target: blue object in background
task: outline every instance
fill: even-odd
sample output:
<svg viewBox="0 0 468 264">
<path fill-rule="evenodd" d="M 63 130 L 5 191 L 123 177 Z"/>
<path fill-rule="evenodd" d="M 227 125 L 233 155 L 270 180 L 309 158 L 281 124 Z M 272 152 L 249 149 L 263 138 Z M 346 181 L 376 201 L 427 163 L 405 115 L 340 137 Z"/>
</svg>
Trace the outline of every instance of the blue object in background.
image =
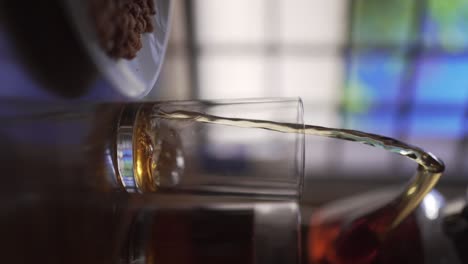
<svg viewBox="0 0 468 264">
<path fill-rule="evenodd" d="M 405 63 L 404 59 L 401 53 L 390 53 L 386 54 L 374 51 L 372 52 L 360 53 L 352 54 L 348 60 L 347 66 L 348 77 L 345 89 L 345 95 L 343 103 L 344 111 L 344 126 L 348 128 L 364 130 L 370 132 L 388 135 L 393 135 L 400 132 L 395 129 L 399 128 L 403 128 L 396 123 L 398 106 Z"/>
<path fill-rule="evenodd" d="M 396 111 L 391 108 L 383 108 L 379 109 L 375 109 L 366 113 L 355 113 L 344 115 L 345 125 L 346 128 L 360 130 L 373 133 L 390 136 L 400 132 L 402 132 L 396 129 L 400 129 L 396 122 L 397 118 Z"/>
<path fill-rule="evenodd" d="M 401 54 L 384 54 L 380 52 L 369 52 L 365 53 L 356 53 L 351 55 L 347 62 L 348 72 L 348 80 L 345 89 L 345 106 L 348 111 L 363 110 L 355 108 L 364 105 L 387 104 L 393 104 L 397 103 L 397 98 L 400 91 L 401 79 L 404 68 L 405 61 Z"/>
<path fill-rule="evenodd" d="M 437 138 L 441 140 L 457 140 L 466 136 L 463 128 L 466 117 L 464 117 L 468 103 L 468 2 L 461 0 L 450 0 L 446 1 L 430 0 L 416 4 L 412 1 L 395 1 L 391 6 L 390 13 L 401 13 L 401 16 L 391 16 L 384 12 L 389 5 L 383 1 L 359 1 L 354 4 L 352 20 L 351 43 L 360 43 L 348 54 L 347 71 L 343 104 L 345 127 L 365 129 L 374 132 L 390 135 L 395 133 L 423 138 Z M 386 30 L 381 35 L 377 29 Z M 410 5 L 413 13 L 408 12 Z"/>
<path fill-rule="evenodd" d="M 440 48 L 448 52 L 454 53 L 464 51 L 468 45 L 468 2 L 463 0 L 446 0 L 442 1 L 438 0 L 429 0 L 427 3 L 427 12 L 424 17 L 423 28 L 423 38 L 425 46 L 436 48 Z"/>
<path fill-rule="evenodd" d="M 418 78 L 416 83 L 415 100 L 414 98 L 416 104 L 438 105 L 439 104 L 456 108 L 460 111 L 464 111 L 464 106 L 468 99 L 468 56 L 446 55 L 442 56 L 425 56 L 420 62 L 418 66 L 419 70 Z"/>
<path fill-rule="evenodd" d="M 426 138 L 437 138 L 447 140 L 457 140 L 463 137 L 463 125 L 464 121 L 463 112 L 450 110 L 444 111 L 435 111 L 427 107 L 416 107 L 409 115 L 409 132 L 413 137 Z"/>
</svg>

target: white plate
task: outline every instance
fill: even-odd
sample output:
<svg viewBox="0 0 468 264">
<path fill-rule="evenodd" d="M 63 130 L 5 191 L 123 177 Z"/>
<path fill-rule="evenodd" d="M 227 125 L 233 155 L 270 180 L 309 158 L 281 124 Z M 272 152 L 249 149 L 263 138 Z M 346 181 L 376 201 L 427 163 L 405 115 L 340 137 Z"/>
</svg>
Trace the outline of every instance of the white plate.
<svg viewBox="0 0 468 264">
<path fill-rule="evenodd" d="M 66 5 L 77 31 L 86 48 L 90 53 L 91 57 L 103 75 L 108 78 L 114 87 L 123 95 L 130 98 L 140 98 L 149 93 L 154 86 L 159 75 L 163 61 L 169 36 L 169 28 L 171 0 L 154 0 L 157 14 L 154 17 L 154 32 L 143 34 L 142 39 L 142 48 L 133 60 L 111 58 L 100 48 L 95 31 L 93 28 L 87 12 L 86 1 L 67 0 Z"/>
</svg>

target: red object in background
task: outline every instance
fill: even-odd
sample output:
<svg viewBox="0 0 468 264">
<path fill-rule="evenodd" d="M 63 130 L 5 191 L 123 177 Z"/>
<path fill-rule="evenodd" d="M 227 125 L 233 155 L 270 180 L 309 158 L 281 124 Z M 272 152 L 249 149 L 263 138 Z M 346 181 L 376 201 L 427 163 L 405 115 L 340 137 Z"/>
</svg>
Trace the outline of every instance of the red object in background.
<svg viewBox="0 0 468 264">
<path fill-rule="evenodd" d="M 408 263 L 424 263 L 420 232 L 417 224 L 415 215 L 411 215 L 406 219 L 396 228 L 387 233 L 384 237 L 381 235 L 388 226 L 388 219 L 392 218 L 396 211 L 394 207 L 388 206 L 369 215 L 357 219 L 347 225 L 343 225 L 343 219 L 320 223 L 318 224 L 312 221 L 309 228 L 307 246 L 309 263 L 326 264 L 373 264 Z"/>
</svg>

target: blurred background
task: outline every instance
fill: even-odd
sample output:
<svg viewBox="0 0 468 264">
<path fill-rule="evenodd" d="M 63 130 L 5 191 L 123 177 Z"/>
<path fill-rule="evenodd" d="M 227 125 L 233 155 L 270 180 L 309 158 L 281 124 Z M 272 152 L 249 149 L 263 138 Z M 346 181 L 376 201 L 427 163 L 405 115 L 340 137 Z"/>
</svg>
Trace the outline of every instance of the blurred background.
<svg viewBox="0 0 468 264">
<path fill-rule="evenodd" d="M 460 0 L 396 0 L 392 1 L 366 0 L 335 0 L 321 1 L 299 0 L 178 0 L 173 3 L 172 34 L 159 87 L 153 90 L 147 99 L 209 99 L 230 98 L 299 96 L 304 100 L 305 122 L 316 125 L 355 129 L 392 136 L 432 152 L 444 160 L 448 168 L 439 188 L 448 193 L 460 193 L 468 176 L 468 2 Z M 339 194 L 345 196 L 355 192 L 400 183 L 412 175 L 415 165 L 403 158 L 364 146 L 351 143 L 308 137 L 306 149 L 306 184 L 310 185 L 310 193 L 320 192 L 323 199 L 330 199 Z"/>
<path fill-rule="evenodd" d="M 123 132 L 122 93 L 137 86 L 119 83 L 120 77 L 135 77 L 146 71 L 146 63 L 134 63 L 135 74 L 128 74 L 129 67 L 117 67 L 123 60 L 107 63 L 90 53 L 94 39 L 77 34 L 70 11 L 61 4 L 79 1 L 0 1 L 0 171 L 2 175 L 0 187 L 0 248 L 9 253 L 2 256 L 6 263 L 28 263 L 43 259 L 51 263 L 120 263 L 149 249 L 159 254 L 159 232 L 147 232 L 147 227 L 154 226 L 162 232 L 163 249 L 181 244 L 180 257 L 191 250 L 212 256 L 222 256 L 239 244 L 248 249 L 259 246 L 273 253 L 276 262 L 281 261 L 276 248 L 292 254 L 287 244 L 295 249 L 297 221 L 297 206 L 287 206 L 289 211 L 268 206 L 255 209 L 239 206 L 244 196 L 233 197 L 234 206 L 227 205 L 223 214 L 212 214 L 192 202 L 196 195 L 166 195 L 127 195 L 117 181 L 116 159 L 133 164 L 126 151 L 115 150 L 116 144 L 134 143 L 115 136 L 119 119 Z M 172 0 L 171 35 L 161 77 L 145 100 L 219 99 L 267 97 L 302 97 L 304 104 L 304 121 L 309 124 L 366 131 L 393 137 L 425 149 L 442 158 L 447 165 L 447 171 L 437 188 L 447 200 L 466 195 L 468 177 L 468 1 L 454 0 Z M 416 165 L 410 160 L 382 150 L 351 142 L 308 136 L 306 140 L 305 185 L 301 213 L 302 224 L 307 225 L 312 215 L 321 215 L 315 208 L 327 202 L 372 190 L 379 194 L 343 203 L 344 208 L 357 208 L 350 216 L 375 208 L 367 205 L 379 202 L 373 198 L 388 194 L 382 188 L 401 186 L 415 173 Z M 402 230 L 402 240 L 396 232 L 378 248 L 402 248 L 395 256 L 405 256 L 409 249 L 418 255 L 419 247 L 443 258 L 428 257 L 435 262 L 450 263 L 451 248 L 459 245 L 459 252 L 466 252 L 466 214 L 458 214 L 464 205 L 464 198 L 448 205 L 437 220 L 442 199 L 434 192 L 424 200 L 421 209 Z M 232 144 L 212 149 L 221 133 L 215 129 L 205 137 L 190 137 L 189 145 L 207 176 L 230 176 L 229 172 L 271 176 L 270 171 L 287 163 L 277 158 L 245 167 L 246 151 Z M 196 208 L 207 217 L 170 214 L 165 218 L 155 217 L 154 212 L 177 205 Z M 286 152 L 273 137 L 265 139 L 269 156 L 282 157 Z M 367 228 L 372 222 L 365 221 L 348 230 L 364 230 L 364 240 L 373 247 L 375 240 Z M 173 129 L 155 129 L 155 137 L 162 135 L 157 147 L 165 148 L 164 140 Z M 200 202 L 213 201 L 224 211 L 223 201 L 200 192 Z M 333 220 L 318 237 L 325 237 L 323 245 L 327 247 L 328 230 L 337 235 Z M 162 48 L 164 30 L 151 39 L 152 47 Z M 245 142 L 251 135 L 232 133 L 229 142 Z M 151 64 L 160 62 L 160 56 L 141 56 Z M 147 142 L 147 135 L 138 131 L 139 147 Z M 170 155 L 164 155 L 160 170 L 167 170 Z M 448 227 L 452 241 L 444 237 L 441 224 Z M 177 135 L 168 142 L 170 149 L 179 141 Z M 357 233 L 343 233 L 345 243 Z M 172 264 L 173 250 L 163 250 Z M 301 240 L 306 244 L 308 230 L 302 230 Z M 377 256 L 385 261 L 387 252 L 378 250 Z M 424 245 L 414 242 L 420 231 Z M 147 235 L 150 245 L 139 241 Z M 286 183 L 273 177 L 272 184 Z M 231 110 L 224 112 L 242 115 L 241 111 Z M 237 262 L 237 253 L 227 260 Z M 293 229 L 279 227 L 287 222 Z M 187 166 L 187 176 L 194 172 Z M 186 134 L 197 135 L 187 128 Z M 399 246 L 392 246 L 394 238 Z"/>
</svg>

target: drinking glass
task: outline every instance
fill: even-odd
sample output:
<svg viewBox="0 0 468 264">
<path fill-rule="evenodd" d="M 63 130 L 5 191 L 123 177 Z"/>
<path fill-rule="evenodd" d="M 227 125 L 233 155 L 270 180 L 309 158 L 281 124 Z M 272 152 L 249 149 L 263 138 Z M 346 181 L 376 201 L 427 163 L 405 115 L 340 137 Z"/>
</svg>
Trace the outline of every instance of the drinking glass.
<svg viewBox="0 0 468 264">
<path fill-rule="evenodd" d="M 260 120 L 267 120 L 277 123 L 291 123 L 303 125 L 303 110 L 301 100 L 297 98 L 289 99 L 224 100 L 210 101 L 161 102 L 126 105 L 122 112 L 117 131 L 116 154 L 117 174 L 122 187 L 129 192 L 190 193 L 222 194 L 287 197 L 296 198 L 300 196 L 304 167 L 304 133 L 279 133 L 273 128 L 258 128 Z M 218 121 L 216 117 L 224 118 Z"/>
</svg>

